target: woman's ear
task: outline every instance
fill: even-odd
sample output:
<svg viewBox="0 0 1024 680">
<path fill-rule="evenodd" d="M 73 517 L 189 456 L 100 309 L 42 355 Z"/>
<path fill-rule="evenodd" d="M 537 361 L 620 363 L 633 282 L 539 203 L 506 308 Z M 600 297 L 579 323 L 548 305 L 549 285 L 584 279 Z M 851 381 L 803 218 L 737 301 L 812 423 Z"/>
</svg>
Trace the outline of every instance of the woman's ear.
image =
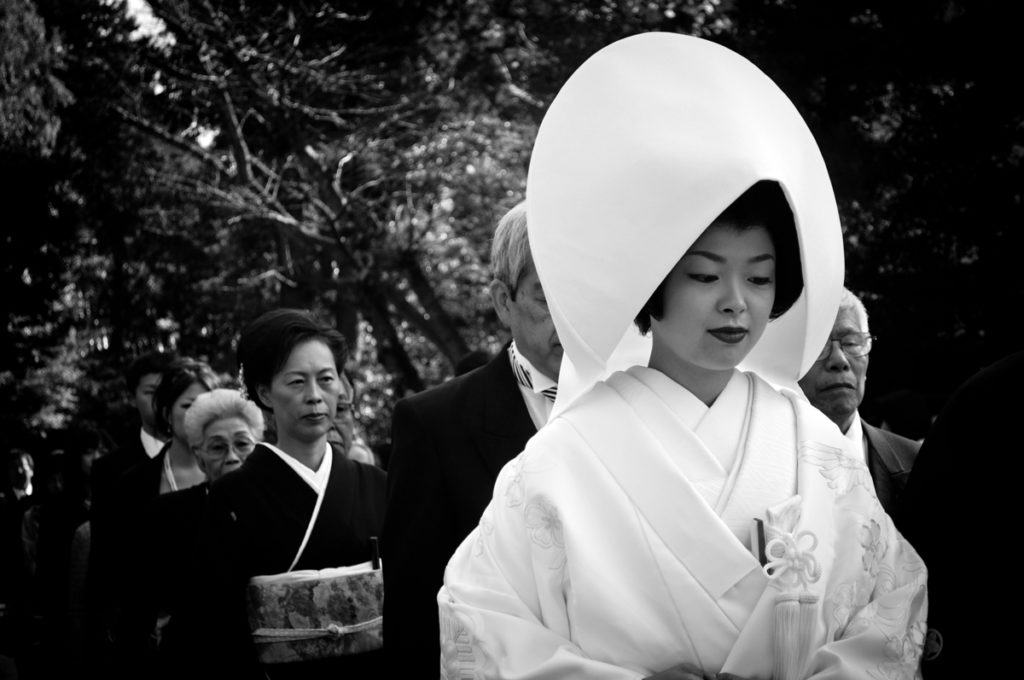
<svg viewBox="0 0 1024 680">
<path fill-rule="evenodd" d="M 266 404 L 269 405 L 269 401 L 268 397 L 269 393 L 269 386 L 263 385 L 256 385 L 256 395 L 261 403 L 260 405 Z"/>
</svg>

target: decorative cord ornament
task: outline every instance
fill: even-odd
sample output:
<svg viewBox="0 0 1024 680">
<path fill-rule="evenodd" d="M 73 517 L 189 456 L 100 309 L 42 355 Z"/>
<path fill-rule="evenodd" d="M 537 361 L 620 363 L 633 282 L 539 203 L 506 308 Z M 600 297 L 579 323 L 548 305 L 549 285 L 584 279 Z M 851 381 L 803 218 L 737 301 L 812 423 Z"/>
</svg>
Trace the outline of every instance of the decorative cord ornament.
<svg viewBox="0 0 1024 680">
<path fill-rule="evenodd" d="M 821 576 L 821 567 L 813 553 L 819 542 L 814 532 L 806 530 L 798 533 L 775 531 L 775 537 L 766 543 L 765 552 L 768 562 L 763 568 L 769 579 L 788 589 L 800 586 L 802 593 L 784 592 L 777 597 L 774 610 L 773 637 L 774 665 L 773 678 L 780 680 L 798 680 L 803 677 L 809 650 L 814 634 L 819 597 L 807 591 L 809 584 L 817 582 Z"/>
<path fill-rule="evenodd" d="M 766 544 L 765 553 L 769 561 L 763 568 L 769 579 L 777 581 L 789 588 L 800 584 L 804 590 L 810 584 L 818 581 L 821 575 L 821 568 L 813 553 L 818 544 L 818 538 L 811 532 L 806 530 L 796 534 L 782 532 Z M 806 547 L 801 547 L 802 541 Z"/>
<path fill-rule="evenodd" d="M 332 622 L 322 628 L 259 628 L 252 633 L 255 644 L 264 644 L 274 642 L 315 639 L 327 637 L 335 639 L 339 639 L 346 635 L 368 631 L 372 631 L 381 625 L 382 617 L 378 616 L 369 620 L 349 625 L 343 625 Z"/>
</svg>

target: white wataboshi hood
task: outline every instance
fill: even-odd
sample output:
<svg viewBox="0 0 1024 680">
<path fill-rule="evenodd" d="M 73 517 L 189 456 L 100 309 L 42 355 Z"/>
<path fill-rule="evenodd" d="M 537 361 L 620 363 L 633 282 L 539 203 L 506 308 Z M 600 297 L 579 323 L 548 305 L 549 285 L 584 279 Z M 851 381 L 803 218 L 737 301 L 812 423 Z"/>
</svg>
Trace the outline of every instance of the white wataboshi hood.
<svg viewBox="0 0 1024 680">
<path fill-rule="evenodd" d="M 772 322 L 741 368 L 752 370 L 776 385 L 791 387 L 810 367 L 832 329 L 844 279 L 843 243 L 836 202 L 823 158 L 806 124 L 786 95 L 760 70 L 738 54 L 709 41 L 679 34 L 649 33 L 623 39 L 593 54 L 564 84 L 543 119 L 533 149 L 527 184 L 528 230 L 532 253 L 564 351 L 556 412 L 599 379 L 616 370 L 647 361 L 651 342 L 638 334 L 632 320 L 661 281 L 712 220 L 758 180 L 775 180 L 782 186 L 794 214 L 800 245 L 805 290 L 790 310 Z"/>
</svg>

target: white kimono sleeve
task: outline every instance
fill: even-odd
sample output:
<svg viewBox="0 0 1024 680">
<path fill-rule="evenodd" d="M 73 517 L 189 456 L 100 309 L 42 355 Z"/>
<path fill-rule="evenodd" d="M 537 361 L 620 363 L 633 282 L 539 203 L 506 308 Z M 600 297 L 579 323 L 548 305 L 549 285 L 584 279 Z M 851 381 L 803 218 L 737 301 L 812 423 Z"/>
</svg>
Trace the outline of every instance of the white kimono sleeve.
<svg viewBox="0 0 1024 680">
<path fill-rule="evenodd" d="M 441 677 L 450 680 L 469 678 L 492 678 L 543 679 L 634 680 L 647 674 L 587 658 L 572 640 L 567 604 L 573 590 L 567 576 L 565 544 L 558 509 L 544 494 L 531 495 L 520 472 L 523 458 L 529 455 L 529 450 L 505 466 L 496 481 L 495 493 L 477 528 L 462 543 L 450 561 L 445 574 L 445 583 L 438 595 L 441 636 Z"/>
<path fill-rule="evenodd" d="M 865 520 L 858 531 L 849 531 L 846 538 L 859 549 L 850 552 L 859 556 L 851 560 L 854 570 L 841 569 L 842 575 L 828 587 L 823 609 L 827 631 L 826 643 L 811 656 L 808 675 L 815 680 L 836 679 L 894 680 L 920 677 L 920 658 L 927 626 L 926 568 L 916 552 L 897 531 L 890 518 L 879 507 L 879 514 Z"/>
</svg>

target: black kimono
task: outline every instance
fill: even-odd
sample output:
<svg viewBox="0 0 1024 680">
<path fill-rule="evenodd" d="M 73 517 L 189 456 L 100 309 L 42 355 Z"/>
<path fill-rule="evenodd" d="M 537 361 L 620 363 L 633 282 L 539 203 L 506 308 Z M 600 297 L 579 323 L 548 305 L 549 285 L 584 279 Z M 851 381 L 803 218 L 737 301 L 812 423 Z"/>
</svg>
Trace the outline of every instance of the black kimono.
<svg viewBox="0 0 1024 680">
<path fill-rule="evenodd" d="M 380 672 L 380 651 L 322 661 L 259 666 L 246 615 L 245 590 L 251 576 L 270 575 L 287 571 L 302 541 L 318 496 L 310 486 L 274 452 L 262 445 L 257 447 L 240 469 L 214 482 L 209 495 L 206 548 L 215 577 L 208 582 L 216 589 L 208 598 L 205 620 L 216 627 L 205 637 L 209 653 L 230 675 L 267 673 L 272 677 L 340 677 L 338 673 Z M 332 468 L 317 522 L 295 570 L 334 568 L 366 562 L 373 558 L 372 537 L 380 536 L 385 504 L 385 472 L 375 467 L 350 460 L 332 448 Z"/>
</svg>

